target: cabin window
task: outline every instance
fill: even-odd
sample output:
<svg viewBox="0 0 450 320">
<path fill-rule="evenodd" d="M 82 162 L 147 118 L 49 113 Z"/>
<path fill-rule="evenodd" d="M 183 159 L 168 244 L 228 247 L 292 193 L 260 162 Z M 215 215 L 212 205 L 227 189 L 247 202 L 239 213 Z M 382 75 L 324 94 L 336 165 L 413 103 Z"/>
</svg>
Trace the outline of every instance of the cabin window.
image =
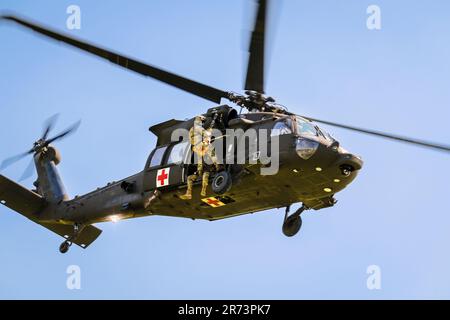
<svg viewBox="0 0 450 320">
<path fill-rule="evenodd" d="M 184 142 L 178 143 L 174 145 L 173 146 L 170 152 L 167 162 L 167 164 L 179 164 L 183 163 L 186 155 L 186 151 L 190 144 L 188 141 Z"/>
<path fill-rule="evenodd" d="M 152 158 L 150 162 L 150 167 L 155 167 L 161 165 L 162 161 L 165 151 L 168 148 L 165 146 L 163 147 L 157 148 L 154 152 Z"/>
<path fill-rule="evenodd" d="M 271 131 L 271 136 L 283 135 L 292 133 L 291 126 L 291 120 L 289 119 L 286 119 L 276 122 L 272 130 Z"/>
</svg>

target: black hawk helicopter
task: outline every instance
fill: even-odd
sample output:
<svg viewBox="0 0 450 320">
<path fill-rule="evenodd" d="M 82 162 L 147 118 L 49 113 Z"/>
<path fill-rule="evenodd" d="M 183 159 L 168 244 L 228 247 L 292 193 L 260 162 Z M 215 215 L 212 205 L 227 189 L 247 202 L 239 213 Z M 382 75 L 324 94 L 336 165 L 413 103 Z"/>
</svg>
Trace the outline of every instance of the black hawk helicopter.
<svg viewBox="0 0 450 320">
<path fill-rule="evenodd" d="M 250 44 L 244 94 L 228 92 L 186 78 L 53 30 L 15 15 L 0 15 L 0 20 L 15 22 L 44 36 L 90 53 L 121 67 L 160 81 L 220 105 L 209 108 L 202 117 L 221 132 L 231 129 L 240 129 L 244 131 L 266 129 L 276 134 L 271 134 L 267 144 L 276 136 L 279 142 L 279 167 L 276 174 L 262 176 L 259 170 L 266 165 L 257 160 L 258 155 L 247 153 L 245 158 L 256 157 L 254 163 L 231 164 L 224 162 L 216 172 L 210 176 L 211 186 L 203 196 L 199 195 L 201 181 L 195 181 L 191 200 L 179 198 L 186 190 L 188 178 L 195 170 L 195 164 L 191 164 L 192 151 L 188 141 L 170 139 L 175 130 L 193 128 L 196 117 L 185 121 L 172 119 L 149 128 L 157 137 L 157 144 L 141 172 L 86 194 L 71 199 L 65 190 L 56 166 L 61 162 L 60 152 L 51 144 L 77 130 L 79 122 L 51 139 L 48 134 L 55 124 L 55 117 L 48 120 L 42 137 L 26 153 L 4 160 L 0 167 L 2 169 L 27 155 L 32 155 L 38 177 L 34 185 L 36 189 L 30 190 L 0 174 L 0 203 L 65 238 L 59 249 L 61 253 L 66 253 L 73 242 L 85 249 L 102 233 L 93 223 L 155 215 L 171 216 L 196 219 L 216 220 L 276 208 L 286 208 L 282 231 L 287 236 L 294 236 L 302 225 L 301 214 L 308 209 L 317 210 L 333 206 L 336 202 L 334 195 L 353 181 L 363 164 L 361 158 L 345 150 L 338 141 L 318 126 L 315 122 L 443 151 L 450 151 L 450 147 L 424 141 L 297 115 L 289 112 L 264 93 L 264 66 L 266 21 L 268 1 L 259 0 Z M 295 213 L 289 214 L 290 205 L 298 203 L 303 204 Z M 247 113 L 239 112 L 231 106 L 220 103 L 223 98 Z M 226 149 L 225 156 L 235 158 L 235 151 Z M 32 165 L 26 172 L 34 169 Z"/>
</svg>

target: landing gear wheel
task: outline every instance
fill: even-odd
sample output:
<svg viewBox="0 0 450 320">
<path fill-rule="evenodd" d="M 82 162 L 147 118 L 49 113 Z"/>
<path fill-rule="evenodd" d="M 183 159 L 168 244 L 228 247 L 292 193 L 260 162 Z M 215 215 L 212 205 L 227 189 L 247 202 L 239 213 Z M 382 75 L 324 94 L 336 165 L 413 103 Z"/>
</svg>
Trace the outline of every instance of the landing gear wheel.
<svg viewBox="0 0 450 320">
<path fill-rule="evenodd" d="M 288 237 L 291 237 L 297 234 L 301 228 L 302 224 L 302 220 L 300 216 L 301 215 L 294 214 L 286 218 L 283 224 L 282 229 L 283 234 Z"/>
<path fill-rule="evenodd" d="M 232 183 L 232 179 L 230 173 L 227 171 L 221 171 L 216 174 L 212 182 L 212 188 L 213 192 L 217 194 L 221 194 L 225 193 L 230 190 Z"/>
<path fill-rule="evenodd" d="M 66 240 L 67 241 L 65 241 L 60 245 L 59 249 L 60 253 L 61 253 L 65 254 L 64 253 L 68 252 L 69 249 L 72 243 Z"/>
<path fill-rule="evenodd" d="M 290 205 L 286 207 L 286 209 L 285 216 L 283 224 L 282 229 L 283 234 L 288 237 L 292 237 L 298 233 L 302 225 L 302 222 L 301 215 L 304 211 L 309 209 L 307 206 L 303 205 L 294 213 L 291 215 L 289 215 Z"/>
</svg>

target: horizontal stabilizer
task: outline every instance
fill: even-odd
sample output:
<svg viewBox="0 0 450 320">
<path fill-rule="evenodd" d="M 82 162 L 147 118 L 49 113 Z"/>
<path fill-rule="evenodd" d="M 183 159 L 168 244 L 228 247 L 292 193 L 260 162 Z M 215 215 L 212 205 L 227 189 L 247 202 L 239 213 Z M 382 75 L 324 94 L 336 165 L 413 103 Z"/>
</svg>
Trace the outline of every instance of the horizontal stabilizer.
<svg viewBox="0 0 450 320">
<path fill-rule="evenodd" d="M 29 190 L 22 186 L 10 180 L 2 175 L 0 175 L 0 201 L 2 204 L 34 221 L 38 218 L 38 214 L 44 207 L 46 203 L 45 199 L 38 194 Z"/>
<path fill-rule="evenodd" d="M 46 202 L 44 198 L 38 194 L 1 175 L 0 176 L 0 203 L 13 210 L 21 214 L 34 222 L 39 224 L 53 232 L 65 238 L 69 237 L 73 232 L 73 225 L 44 222 L 39 222 L 39 214 L 41 210 L 45 208 Z M 101 230 L 91 225 L 84 228 L 73 243 L 77 244 L 83 248 L 86 248 L 101 234 Z"/>
<path fill-rule="evenodd" d="M 99 229 L 92 225 L 90 225 L 85 227 L 79 234 L 76 239 L 72 241 L 74 243 L 78 245 L 83 248 L 87 248 L 90 244 L 96 240 L 98 236 L 103 232 Z M 69 225 L 53 223 L 41 223 L 37 222 L 46 228 L 54 232 L 67 239 L 73 232 L 73 226 Z"/>
</svg>

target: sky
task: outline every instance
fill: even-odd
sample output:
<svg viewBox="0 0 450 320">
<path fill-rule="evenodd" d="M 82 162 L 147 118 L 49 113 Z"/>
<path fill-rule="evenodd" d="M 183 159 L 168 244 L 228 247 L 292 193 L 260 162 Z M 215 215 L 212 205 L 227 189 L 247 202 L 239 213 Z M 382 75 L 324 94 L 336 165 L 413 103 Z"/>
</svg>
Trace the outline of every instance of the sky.
<svg viewBox="0 0 450 320">
<path fill-rule="evenodd" d="M 0 299 L 433 299 L 450 298 L 450 244 L 449 154 L 429 150 L 324 126 L 349 150 L 363 157 L 366 164 L 355 181 L 336 196 L 338 203 L 332 208 L 304 213 L 301 233 L 290 239 L 281 234 L 284 209 L 272 210 L 214 222 L 162 217 L 149 217 L 98 225 L 104 232 L 86 251 L 74 246 L 65 256 L 57 251 L 62 239 L 5 207 L 0 207 Z M 449 1 L 284 0 L 273 2 L 269 23 L 266 91 L 293 113 L 445 143 L 449 142 L 450 66 Z M 0 160 L 24 151 L 41 135 L 43 121 L 55 113 L 61 114 L 55 133 L 81 118 L 82 123 L 77 133 L 56 144 L 63 157 L 59 168 L 69 195 L 83 194 L 107 183 L 141 171 L 156 140 L 147 127 L 166 120 L 190 118 L 213 106 L 210 102 L 112 65 L 99 59 L 39 37 L 12 24 L 0 22 Z M 254 2 L 250 0 L 208 1 L 195 0 L 109 1 L 34 1 L 0 0 L 0 10 L 11 10 L 73 35 L 224 90 L 242 92 L 248 39 L 253 17 Z M 381 30 L 370 30 L 366 27 L 367 7 L 375 3 L 381 10 Z M 66 29 L 67 7 L 74 4 L 81 8 L 81 30 Z M 68 266 L 79 266 L 81 288 L 72 290 L 67 288 Z M 1 173 L 17 181 L 28 163 L 24 159 Z M 380 270 L 380 288 L 371 290 L 367 287 L 370 265 Z M 30 188 L 33 180 L 29 179 L 22 183 Z"/>
</svg>

